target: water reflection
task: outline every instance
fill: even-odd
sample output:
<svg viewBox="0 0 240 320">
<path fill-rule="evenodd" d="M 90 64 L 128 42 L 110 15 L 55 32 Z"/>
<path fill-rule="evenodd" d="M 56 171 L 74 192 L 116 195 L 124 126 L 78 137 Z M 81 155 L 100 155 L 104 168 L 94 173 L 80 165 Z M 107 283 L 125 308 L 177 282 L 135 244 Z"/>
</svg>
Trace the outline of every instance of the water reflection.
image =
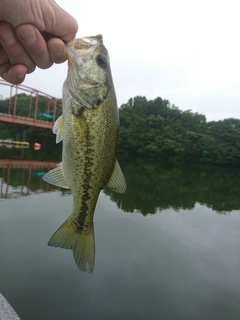
<svg viewBox="0 0 240 320">
<path fill-rule="evenodd" d="M 151 160 L 137 160 L 129 159 L 128 162 L 121 161 L 127 182 L 127 192 L 121 195 L 106 189 L 104 192 L 123 210 L 127 212 L 132 212 L 136 210 L 144 215 L 151 214 L 155 214 L 156 212 L 171 208 L 177 211 L 181 209 L 193 209 L 196 203 L 203 204 L 212 209 L 220 213 L 226 213 L 240 208 L 240 174 L 238 169 L 225 168 L 221 167 L 213 167 L 193 166 L 189 167 L 179 166 L 164 166 Z"/>
<path fill-rule="evenodd" d="M 52 234 L 66 219 L 72 206 L 72 196 L 62 197 L 60 192 L 43 193 L 11 201 L 6 200 L 0 201 L 0 275 L 1 291 L 22 319 L 40 320 L 45 319 L 71 320 L 112 319 L 116 320 L 125 319 L 139 320 L 178 319 L 190 320 L 209 319 L 218 320 L 239 319 L 240 283 L 240 258 L 239 254 L 240 238 L 240 218 L 239 211 L 232 212 L 229 216 L 216 214 L 211 208 L 223 213 L 239 207 L 239 173 L 230 169 L 197 167 L 193 168 L 165 167 L 150 161 L 139 161 L 128 159 L 119 159 L 128 183 L 127 193 L 121 196 L 106 190 L 107 196 L 101 192 L 94 217 L 96 227 L 97 259 L 96 269 L 92 275 L 81 273 L 76 267 L 70 250 L 55 250 L 47 246 L 47 242 Z M 15 167 L 10 167 L 9 189 L 24 185 L 26 189 L 30 177 L 29 192 L 41 192 L 41 177 L 33 174 L 48 170 L 46 167 Z M 117 208 L 116 203 L 126 211 L 138 211 L 145 214 L 163 210 L 161 214 L 149 215 L 143 218 L 140 214 L 128 214 Z M 0 176 L 7 183 L 8 166 L 0 167 Z M 208 207 L 195 202 L 207 203 Z M 184 208 L 195 208 L 192 210 L 180 210 Z M 24 184 L 20 183 L 24 175 Z M 64 195 L 70 191 L 63 191 Z"/>
<path fill-rule="evenodd" d="M 43 182 L 41 177 L 52 168 L 58 164 L 55 162 L 35 161 L 23 160 L 0 159 L 0 198 L 16 198 L 22 196 L 26 196 L 33 193 L 37 193 L 47 192 L 58 188 Z"/>
<path fill-rule="evenodd" d="M 178 165 L 168 166 L 160 164 L 148 159 L 120 159 L 127 182 L 127 192 L 123 194 L 116 193 L 106 189 L 104 191 L 117 205 L 121 209 L 126 212 L 132 212 L 135 210 L 143 215 L 154 214 L 159 211 L 171 208 L 176 211 L 183 209 L 193 209 L 197 203 L 203 204 L 212 209 L 220 213 L 224 213 L 240 209 L 240 174 L 238 169 L 218 167 L 202 166 L 194 166 L 186 167 Z M 58 189 L 57 187 L 46 183 L 42 180 L 42 176 L 52 168 L 56 166 L 58 162 L 49 161 L 27 160 L 23 160 L 21 156 L 16 157 L 16 150 L 14 154 L 16 158 L 10 153 L 10 150 L 4 149 L 12 159 L 0 159 L 0 198 L 15 198 L 21 196 L 25 196 L 34 193 L 40 193 Z M 40 158 L 49 159 L 50 155 L 45 155 L 41 151 Z M 37 159 L 36 155 L 28 153 L 28 158 Z M 62 196 L 71 191 L 61 190 Z M 3 155 L 1 150 L 0 158 Z"/>
</svg>

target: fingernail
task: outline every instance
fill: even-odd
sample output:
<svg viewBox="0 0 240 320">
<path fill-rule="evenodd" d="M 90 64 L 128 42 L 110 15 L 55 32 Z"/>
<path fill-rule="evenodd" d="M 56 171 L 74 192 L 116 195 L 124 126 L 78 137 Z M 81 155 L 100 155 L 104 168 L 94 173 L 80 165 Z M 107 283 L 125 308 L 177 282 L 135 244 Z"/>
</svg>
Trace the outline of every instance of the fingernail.
<svg viewBox="0 0 240 320">
<path fill-rule="evenodd" d="M 34 27 L 30 25 L 23 25 L 18 28 L 18 37 L 20 38 L 21 42 L 28 44 L 32 45 L 31 44 L 35 43 L 36 39 L 36 32 Z"/>
<path fill-rule="evenodd" d="M 4 42 L 9 45 L 11 45 L 15 43 L 16 41 L 14 35 L 12 31 L 5 27 L 2 27 L 0 30 L 0 37 L 2 40 Z"/>
<path fill-rule="evenodd" d="M 55 45 L 51 47 L 51 54 L 58 57 L 62 55 L 63 53 L 62 45 L 61 45 L 57 43 L 56 45 L 55 43 Z"/>
<path fill-rule="evenodd" d="M 24 79 L 25 75 L 25 73 L 18 73 L 17 75 L 20 80 Z"/>
</svg>

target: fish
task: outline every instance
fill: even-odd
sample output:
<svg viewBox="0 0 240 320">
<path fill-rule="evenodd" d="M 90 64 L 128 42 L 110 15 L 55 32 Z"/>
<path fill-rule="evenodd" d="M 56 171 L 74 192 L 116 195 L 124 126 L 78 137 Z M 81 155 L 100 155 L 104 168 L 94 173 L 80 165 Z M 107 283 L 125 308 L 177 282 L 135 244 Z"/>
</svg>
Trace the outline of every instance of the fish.
<svg viewBox="0 0 240 320">
<path fill-rule="evenodd" d="M 53 127 L 53 132 L 56 136 L 56 143 L 62 142 L 62 162 L 42 177 L 44 181 L 62 188 L 71 189 L 73 198 L 73 206 L 71 214 L 49 240 L 48 245 L 72 250 L 76 264 L 81 271 L 93 273 L 95 262 L 94 215 L 95 208 L 101 190 L 107 188 L 120 193 L 124 193 L 126 189 L 126 182 L 122 171 L 116 157 L 117 144 L 119 132 L 119 119 L 116 95 L 111 72 L 109 54 L 103 43 L 102 34 L 97 36 L 87 37 L 70 40 L 66 45 L 68 60 L 68 68 L 67 77 L 63 85 L 62 94 L 62 114 L 56 121 Z"/>
</svg>

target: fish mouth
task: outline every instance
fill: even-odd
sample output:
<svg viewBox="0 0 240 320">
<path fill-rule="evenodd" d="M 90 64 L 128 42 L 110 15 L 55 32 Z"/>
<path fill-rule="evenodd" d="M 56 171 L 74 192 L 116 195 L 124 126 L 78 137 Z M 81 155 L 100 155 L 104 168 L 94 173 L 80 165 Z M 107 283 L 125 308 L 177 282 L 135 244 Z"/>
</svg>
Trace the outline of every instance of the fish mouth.
<svg viewBox="0 0 240 320">
<path fill-rule="evenodd" d="M 68 82 L 68 90 L 71 94 L 76 100 L 81 100 L 83 105 L 90 108 L 92 107 L 86 102 L 81 98 L 75 89 L 74 83 L 77 81 L 79 87 L 85 86 L 83 88 L 87 89 L 100 86 L 102 83 L 82 77 L 82 75 L 78 73 L 78 69 L 81 69 L 81 66 L 88 60 L 93 59 L 94 52 L 99 46 L 103 46 L 103 38 L 101 34 L 99 35 L 88 37 L 73 39 L 66 43 L 67 54 L 68 58 L 68 75 L 66 85 Z M 84 77 L 84 71 L 83 74 Z"/>
<path fill-rule="evenodd" d="M 98 46 L 103 44 L 103 38 L 101 34 L 98 35 L 89 37 L 85 37 L 77 39 L 73 39 L 66 43 L 67 49 L 68 50 L 77 50 L 86 51 L 91 48 L 94 47 Z"/>
<path fill-rule="evenodd" d="M 99 35 L 88 37 L 83 37 L 82 39 L 86 42 L 94 46 L 100 45 L 103 44 L 103 38 L 101 34 L 97 34 Z"/>
<path fill-rule="evenodd" d="M 68 58 L 69 65 L 70 67 L 74 67 L 74 61 L 75 61 L 79 58 L 84 58 L 88 56 L 90 57 L 93 53 L 95 49 L 99 46 L 103 45 L 103 38 L 101 34 L 94 36 L 75 39 L 73 39 L 66 43 L 67 54 Z"/>
</svg>

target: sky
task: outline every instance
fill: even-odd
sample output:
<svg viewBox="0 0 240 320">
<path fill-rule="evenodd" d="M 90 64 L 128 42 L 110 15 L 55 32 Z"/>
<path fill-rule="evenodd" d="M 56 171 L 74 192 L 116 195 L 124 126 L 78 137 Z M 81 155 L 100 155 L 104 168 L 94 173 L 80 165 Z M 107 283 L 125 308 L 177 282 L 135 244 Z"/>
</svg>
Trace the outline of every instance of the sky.
<svg viewBox="0 0 240 320">
<path fill-rule="evenodd" d="M 119 107 L 131 98 L 138 95 L 145 96 L 148 100 L 160 97 L 168 100 L 181 110 L 191 110 L 205 115 L 208 121 L 219 120 L 226 118 L 240 118 L 240 35 L 239 0 L 163 0 L 150 0 L 146 1 L 126 0 L 117 1 L 109 0 L 89 0 L 85 1 L 69 0 L 55 0 L 59 5 L 77 19 L 79 27 L 77 37 L 91 36 L 101 33 L 110 56 L 112 73 Z M 62 84 L 66 77 L 67 62 L 44 70 L 38 69 L 27 77 L 23 84 L 42 91 L 56 97 L 61 98 Z"/>
</svg>

